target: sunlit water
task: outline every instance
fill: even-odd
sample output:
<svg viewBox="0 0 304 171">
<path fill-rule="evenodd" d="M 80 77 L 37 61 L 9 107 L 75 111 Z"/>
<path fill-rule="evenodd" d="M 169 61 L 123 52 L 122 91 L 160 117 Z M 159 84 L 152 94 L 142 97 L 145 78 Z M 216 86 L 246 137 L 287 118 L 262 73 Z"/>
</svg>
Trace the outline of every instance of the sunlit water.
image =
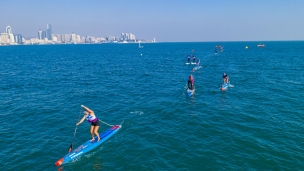
<svg viewBox="0 0 304 171">
<path fill-rule="evenodd" d="M 138 48 L 137 44 L 66 45 L 34 46 L 0 46 L 0 86 L 1 96 L 0 131 L 1 161 L 0 170 L 58 170 L 54 163 L 65 155 L 72 141 L 81 103 L 91 108 L 100 119 L 110 124 L 122 124 L 122 129 L 102 145 L 76 160 L 59 168 L 61 170 L 209 170 L 303 170 L 304 140 L 303 136 L 304 108 L 304 67 L 304 42 L 263 42 L 266 46 L 262 48 L 255 47 L 259 42 L 223 42 L 219 43 L 160 43 L 142 44 L 143 48 Z M 74 144 L 75 148 L 90 139 L 89 124 L 85 122 L 78 127 Z M 202 69 L 192 72 L 193 65 L 185 65 L 187 53 L 201 59 Z M 194 75 L 196 91 L 194 97 L 188 98 L 186 92 L 187 79 L 190 74 Z M 225 91 L 220 90 L 223 71 L 228 74 L 231 82 L 234 86 Z M 214 47 L 218 44 L 224 45 L 224 51 L 215 56 Z M 100 133 L 110 127 L 103 124 L 100 128 Z M 245 49 L 246 44 L 249 48 Z"/>
</svg>

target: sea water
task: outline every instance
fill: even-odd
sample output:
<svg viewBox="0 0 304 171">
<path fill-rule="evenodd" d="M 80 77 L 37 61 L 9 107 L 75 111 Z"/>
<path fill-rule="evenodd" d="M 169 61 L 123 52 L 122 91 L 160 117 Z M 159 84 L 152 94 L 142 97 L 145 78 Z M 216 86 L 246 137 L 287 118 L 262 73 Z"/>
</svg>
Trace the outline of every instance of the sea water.
<svg viewBox="0 0 304 171">
<path fill-rule="evenodd" d="M 0 46 L 0 90 L 1 94 L 0 133 L 1 161 L 0 170 L 58 170 L 54 163 L 66 154 L 74 135 L 75 125 L 79 117 L 84 117 L 79 105 L 84 105 L 93 110 L 98 118 L 110 124 L 122 124 L 122 129 L 102 145 L 73 162 L 58 168 L 63 170 L 206 170 L 303 170 L 304 144 L 303 127 L 304 117 L 304 70 L 304 42 L 264 42 L 265 48 L 256 47 L 260 42 L 220 42 L 198 43 L 146 43 L 142 49 L 136 44 L 57 45 L 29 46 Z M 89 123 L 85 122 L 78 126 L 74 142 L 74 149 L 91 138 Z M 190 74 L 194 75 L 196 91 L 194 97 L 188 98 L 186 91 L 187 79 Z M 188 55 L 193 55 L 200 59 L 202 69 L 192 72 L 193 65 L 185 65 Z M 232 86 L 225 91 L 220 91 L 223 72 L 228 73 Z M 218 44 L 224 45 L 224 51 L 214 56 L 214 47 Z M 100 134 L 110 127 L 102 123 L 99 129 Z"/>
</svg>

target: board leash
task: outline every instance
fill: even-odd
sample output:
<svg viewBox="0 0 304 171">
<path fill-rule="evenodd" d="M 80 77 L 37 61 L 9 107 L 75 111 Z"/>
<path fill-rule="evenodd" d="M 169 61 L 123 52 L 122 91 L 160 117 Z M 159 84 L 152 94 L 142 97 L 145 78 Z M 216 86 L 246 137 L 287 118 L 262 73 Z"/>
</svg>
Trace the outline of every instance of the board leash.
<svg viewBox="0 0 304 171">
<path fill-rule="evenodd" d="M 99 119 L 99 121 L 107 125 L 113 127 L 111 126 L 115 126 L 110 124 L 109 124 Z"/>
</svg>

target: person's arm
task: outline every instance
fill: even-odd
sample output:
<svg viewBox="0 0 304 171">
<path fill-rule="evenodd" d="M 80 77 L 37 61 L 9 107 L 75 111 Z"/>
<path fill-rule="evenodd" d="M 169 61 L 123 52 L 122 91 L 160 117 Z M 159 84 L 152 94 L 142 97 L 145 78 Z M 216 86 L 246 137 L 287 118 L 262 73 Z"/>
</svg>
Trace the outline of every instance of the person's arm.
<svg viewBox="0 0 304 171">
<path fill-rule="evenodd" d="M 75 125 L 78 126 L 80 124 L 85 120 L 86 116 L 85 114 L 84 117 Z"/>
<path fill-rule="evenodd" d="M 87 107 L 83 105 L 80 106 L 82 107 L 88 112 L 91 114 L 94 114 L 94 111 L 93 111 Z"/>
</svg>

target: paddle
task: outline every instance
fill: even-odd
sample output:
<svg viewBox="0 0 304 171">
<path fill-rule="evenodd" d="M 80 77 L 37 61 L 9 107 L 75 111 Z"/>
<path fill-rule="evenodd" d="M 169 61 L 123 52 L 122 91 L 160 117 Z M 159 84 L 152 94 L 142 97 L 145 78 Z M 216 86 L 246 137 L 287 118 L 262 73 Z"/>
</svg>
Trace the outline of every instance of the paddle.
<svg viewBox="0 0 304 171">
<path fill-rule="evenodd" d="M 77 124 L 74 132 L 74 136 L 72 142 L 72 143 L 69 148 L 68 151 L 69 152 L 71 152 L 73 148 L 73 144 L 76 133 L 77 127 L 78 126 Z M 78 116 L 78 121 L 79 123 L 80 115 L 82 110 L 82 106 L 80 109 L 79 118 Z"/>
</svg>

